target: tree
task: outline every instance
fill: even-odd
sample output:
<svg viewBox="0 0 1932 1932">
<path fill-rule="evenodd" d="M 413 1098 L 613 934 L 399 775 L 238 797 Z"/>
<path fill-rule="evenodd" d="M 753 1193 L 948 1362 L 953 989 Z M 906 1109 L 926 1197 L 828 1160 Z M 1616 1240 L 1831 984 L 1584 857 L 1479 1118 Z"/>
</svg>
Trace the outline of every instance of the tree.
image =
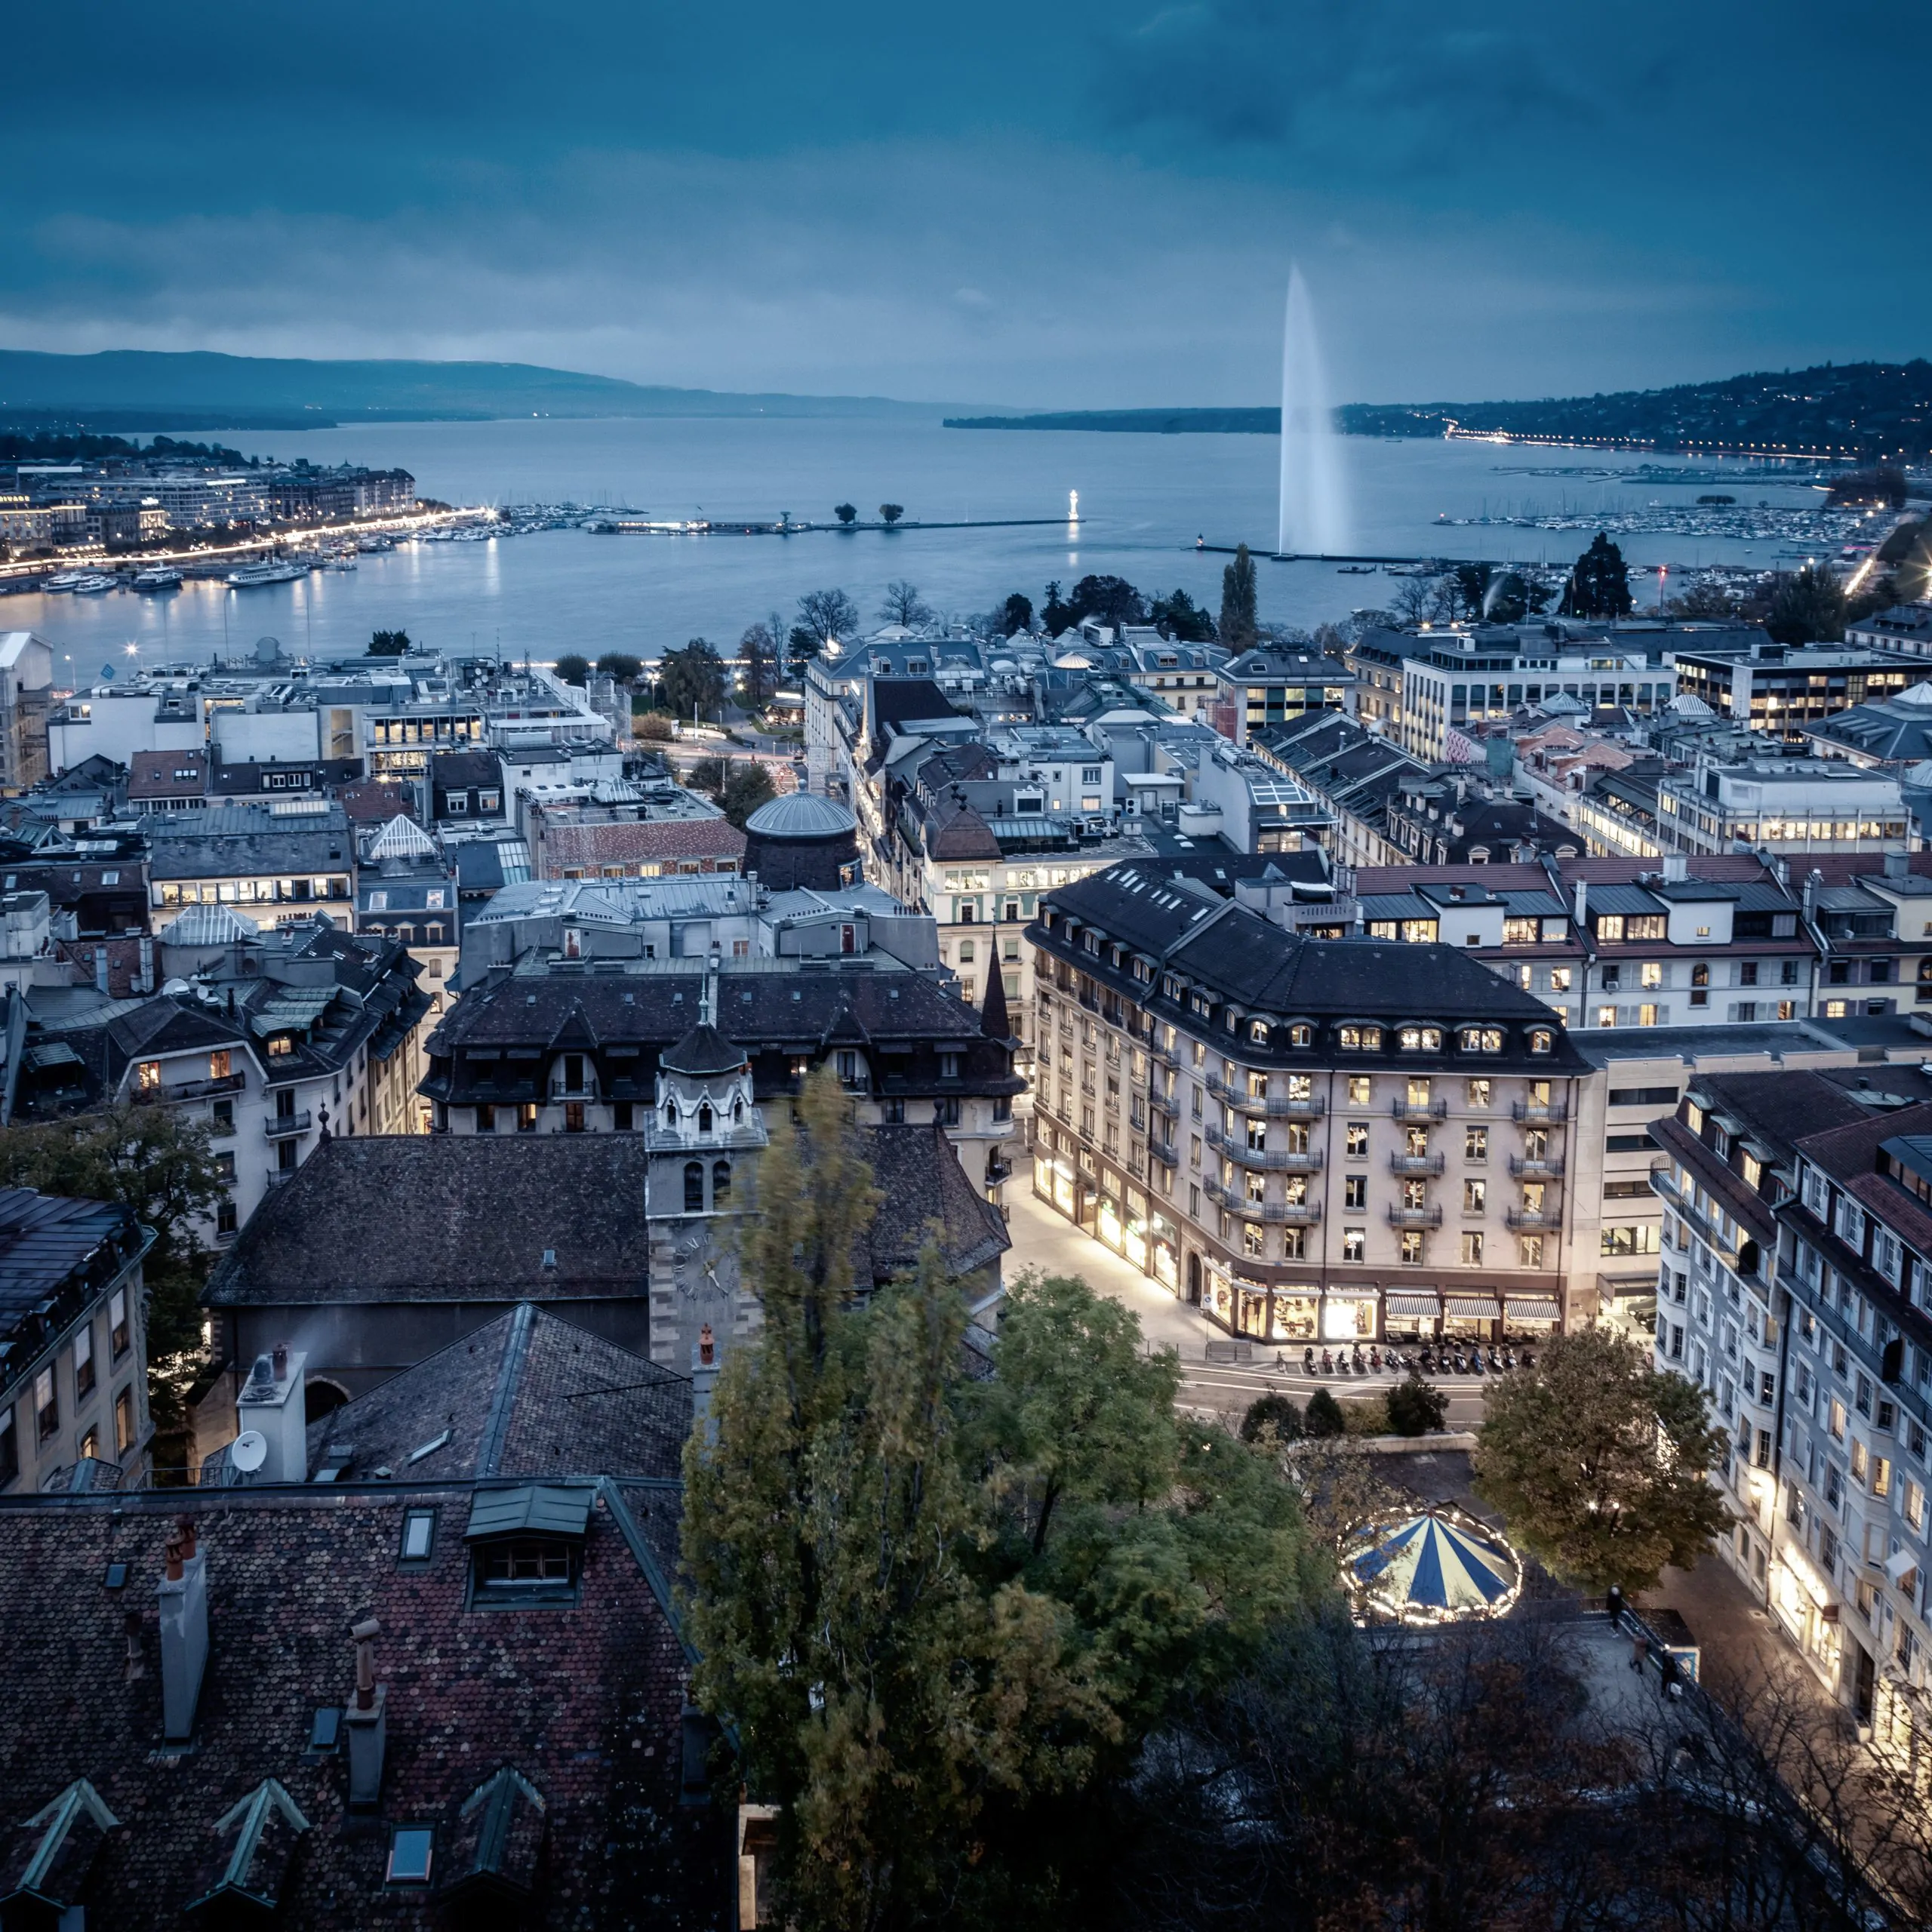
<svg viewBox="0 0 1932 1932">
<path fill-rule="evenodd" d="M 1145 622 L 1147 614 L 1146 601 L 1135 586 L 1118 576 L 1091 574 L 1076 583 L 1069 605 L 1075 624 L 1091 617 L 1118 631 L 1126 625 Z"/>
<path fill-rule="evenodd" d="M 576 653 L 565 653 L 558 657 L 553 667 L 555 676 L 565 685 L 586 685 L 592 667 L 587 657 Z"/>
<path fill-rule="evenodd" d="M 181 1395 L 202 1349 L 202 1294 L 211 1257 L 200 1244 L 199 1228 L 227 1195 L 229 1186 L 211 1147 L 207 1124 L 160 1105 L 120 1105 L 97 1113 L 46 1124 L 0 1128 L 0 1184 L 124 1204 L 156 1237 L 143 1262 L 151 1407 L 164 1431 L 179 1425 Z"/>
<path fill-rule="evenodd" d="M 1048 637 L 1057 637 L 1078 622 L 1075 614 L 1062 598 L 1060 582 L 1054 580 L 1048 583 L 1041 614 L 1042 626 Z"/>
<path fill-rule="evenodd" d="M 1561 615 L 1589 619 L 1620 619 L 1629 614 L 1632 606 L 1627 568 L 1620 547 L 1600 531 L 1574 565 L 1560 606 Z"/>
<path fill-rule="evenodd" d="M 696 1700 L 731 1725 L 750 1792 L 779 1806 L 780 1910 L 801 1931 L 992 1922 L 1014 1870 L 1055 1838 L 1041 1819 L 1104 1775 L 1124 1775 L 1157 1716 L 1243 1667 L 1275 1622 L 1305 1601 L 1309 1576 L 1294 1493 L 1266 1457 L 1174 1411 L 1178 1364 L 1143 1352 L 1137 1318 L 1078 1282 L 1021 1278 L 1002 1328 L 995 1380 L 974 1381 L 963 1370 L 964 1294 L 928 1243 L 913 1279 L 852 1304 L 853 1255 L 880 1201 L 854 1141 L 846 1098 L 825 1068 L 807 1081 L 798 1127 L 781 1118 L 760 1165 L 758 1217 L 743 1232 L 743 1273 L 761 1286 L 764 1327 L 728 1352 L 711 1409 L 715 1432 L 687 1446 L 684 1546 Z"/>
<path fill-rule="evenodd" d="M 904 514 L 903 506 L 896 503 L 885 503 L 879 505 L 879 515 L 882 521 L 889 527 L 897 525 Z"/>
<path fill-rule="evenodd" d="M 1671 601 L 1669 608 L 1671 615 L 1685 619 L 1730 620 L 1738 614 L 1738 601 L 1721 582 L 1712 579 L 1691 585 L 1682 595 Z"/>
<path fill-rule="evenodd" d="M 1538 1352 L 1535 1366 L 1485 1388 L 1484 1422 L 1472 1460 L 1475 1492 L 1504 1515 L 1515 1537 L 1554 1574 L 1580 1589 L 1601 1592 L 1614 1583 L 1630 1592 L 1653 1586 L 1666 1564 L 1687 1569 L 1733 1520 L 1707 1476 L 1728 1452 L 1725 1434 L 1712 1424 L 1702 1391 L 1679 1376 L 1653 1370 L 1644 1351 L 1602 1328 L 1589 1328 L 1555 1338 Z"/>
<path fill-rule="evenodd" d="M 715 799 L 721 795 L 726 781 L 727 763 L 724 759 L 713 756 L 696 760 L 685 774 L 685 782 L 689 789 L 705 793 Z"/>
<path fill-rule="evenodd" d="M 368 654 L 374 657 L 400 657 L 406 654 L 410 648 L 410 641 L 406 632 L 400 629 L 378 629 L 373 632 L 368 649 Z"/>
<path fill-rule="evenodd" d="M 771 627 L 761 620 L 750 625 L 741 635 L 739 654 L 742 663 L 741 685 L 746 707 L 757 710 L 768 703 L 777 688 L 777 641 Z"/>
<path fill-rule="evenodd" d="M 1239 1432 L 1242 1440 L 1251 1444 L 1269 1438 L 1281 1443 L 1296 1440 L 1303 1434 L 1302 1412 L 1286 1395 L 1272 1392 L 1257 1398 L 1246 1410 Z"/>
<path fill-rule="evenodd" d="M 691 639 L 685 646 L 666 651 L 660 669 L 660 681 L 666 705 L 677 715 L 687 718 L 715 714 L 724 703 L 727 685 L 722 662 L 715 647 L 701 637 Z"/>
<path fill-rule="evenodd" d="M 766 767 L 754 759 L 733 760 L 716 796 L 728 822 L 742 832 L 749 817 L 777 795 Z"/>
<path fill-rule="evenodd" d="M 929 622 L 934 614 L 922 599 L 916 586 L 906 580 L 894 580 L 886 586 L 881 607 L 881 617 L 885 623 L 912 628 Z"/>
<path fill-rule="evenodd" d="M 641 659 L 631 654 L 613 651 L 603 654 L 597 661 L 596 668 L 598 672 L 611 678 L 620 685 L 627 686 L 632 684 L 641 675 L 644 667 Z"/>
<path fill-rule="evenodd" d="M 1494 566 L 1484 562 L 1466 561 L 1456 565 L 1449 576 L 1461 614 L 1472 620 L 1484 617 L 1488 590 L 1496 575 Z"/>
<path fill-rule="evenodd" d="M 657 743 L 669 742 L 673 737 L 674 721 L 669 715 L 654 710 L 647 710 L 633 715 L 632 735 L 640 741 Z"/>
<path fill-rule="evenodd" d="M 1202 643 L 1214 641 L 1215 629 L 1213 618 L 1204 607 L 1196 605 L 1184 589 L 1177 588 L 1169 598 L 1155 597 L 1151 605 L 1150 617 L 1164 635 L 1179 642 Z"/>
<path fill-rule="evenodd" d="M 1010 593 L 995 614 L 992 628 L 1002 637 L 1008 637 L 1020 632 L 1030 632 L 1035 610 L 1031 600 L 1021 592 Z"/>
<path fill-rule="evenodd" d="M 797 654 L 814 657 L 826 645 L 857 635 L 860 626 L 860 614 L 851 598 L 841 589 L 833 589 L 808 592 L 797 601 L 800 626 L 812 639 L 813 649 Z M 792 635 L 795 641 L 798 633 L 795 629 Z"/>
<path fill-rule="evenodd" d="M 1793 577 L 1780 578 L 1774 591 L 1764 629 L 1774 640 L 1788 645 L 1842 641 L 1846 603 L 1842 589 L 1829 566 L 1807 565 Z"/>
<path fill-rule="evenodd" d="M 841 525 L 850 526 L 855 520 L 857 514 L 855 506 L 848 501 L 835 506 L 834 512 Z"/>
<path fill-rule="evenodd" d="M 1258 608 L 1255 572 L 1253 560 L 1245 544 L 1238 546 L 1234 560 L 1224 568 L 1222 601 L 1217 628 L 1220 642 L 1229 650 L 1238 652 L 1252 647 L 1257 638 Z"/>
<path fill-rule="evenodd" d="M 821 641 L 811 630 L 801 625 L 795 625 L 790 629 L 787 641 L 789 656 L 792 664 L 796 667 L 817 657 L 822 648 Z"/>
<path fill-rule="evenodd" d="M 1411 574 L 1404 577 L 1393 594 L 1394 614 L 1410 626 L 1416 626 L 1430 616 L 1435 595 L 1437 580 L 1429 577 Z"/>
<path fill-rule="evenodd" d="M 1318 1438 L 1339 1436 L 1346 1432 L 1346 1418 L 1337 1400 L 1326 1388 L 1317 1388 L 1310 1395 L 1303 1417 L 1307 1435 Z"/>
<path fill-rule="evenodd" d="M 1441 1389 L 1427 1383 L 1413 1369 L 1405 1380 L 1389 1391 L 1386 1398 L 1389 1426 L 1393 1433 L 1404 1436 L 1419 1436 L 1444 1428 L 1447 1411 L 1447 1397 Z"/>
</svg>

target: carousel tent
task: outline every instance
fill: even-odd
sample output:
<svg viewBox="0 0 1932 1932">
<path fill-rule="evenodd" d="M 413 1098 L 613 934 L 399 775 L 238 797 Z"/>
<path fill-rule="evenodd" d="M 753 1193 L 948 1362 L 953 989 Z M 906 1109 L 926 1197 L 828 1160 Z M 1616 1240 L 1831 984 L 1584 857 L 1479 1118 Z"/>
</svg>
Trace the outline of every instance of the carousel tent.
<svg viewBox="0 0 1932 1932">
<path fill-rule="evenodd" d="M 1519 1583 L 1519 1566 L 1505 1545 L 1467 1524 L 1430 1512 L 1380 1528 L 1349 1565 L 1356 1586 L 1384 1609 L 1400 1616 L 1429 1620 L 1494 1613 L 1507 1607 Z"/>
</svg>

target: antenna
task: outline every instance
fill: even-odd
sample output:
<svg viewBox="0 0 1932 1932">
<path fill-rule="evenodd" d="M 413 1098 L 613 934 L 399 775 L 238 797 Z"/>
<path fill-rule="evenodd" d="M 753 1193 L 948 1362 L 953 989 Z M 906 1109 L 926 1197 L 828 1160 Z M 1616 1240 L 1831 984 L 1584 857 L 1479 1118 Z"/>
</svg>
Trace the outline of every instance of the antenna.
<svg viewBox="0 0 1932 1932">
<path fill-rule="evenodd" d="M 265 1435 L 251 1429 L 240 1434 L 229 1446 L 229 1459 L 234 1468 L 246 1474 L 261 1469 L 266 1460 L 269 1444 Z"/>
</svg>

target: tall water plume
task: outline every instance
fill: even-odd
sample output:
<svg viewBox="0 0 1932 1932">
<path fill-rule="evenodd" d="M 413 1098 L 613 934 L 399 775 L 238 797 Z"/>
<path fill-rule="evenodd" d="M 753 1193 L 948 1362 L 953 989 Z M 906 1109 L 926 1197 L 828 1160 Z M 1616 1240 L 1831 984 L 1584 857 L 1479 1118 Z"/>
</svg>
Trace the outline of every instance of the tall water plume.
<svg viewBox="0 0 1932 1932">
<path fill-rule="evenodd" d="M 1340 554 L 1349 548 L 1349 521 L 1340 452 L 1306 284 L 1297 265 L 1292 266 L 1288 284 L 1284 337 L 1278 549 L 1281 554 Z"/>
</svg>

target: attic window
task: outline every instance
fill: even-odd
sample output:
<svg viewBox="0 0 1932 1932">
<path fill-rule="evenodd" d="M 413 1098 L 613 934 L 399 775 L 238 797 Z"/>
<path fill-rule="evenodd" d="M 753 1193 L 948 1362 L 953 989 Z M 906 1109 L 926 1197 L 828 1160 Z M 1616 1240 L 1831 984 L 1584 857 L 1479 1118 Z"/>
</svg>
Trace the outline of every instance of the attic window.
<svg viewBox="0 0 1932 1932">
<path fill-rule="evenodd" d="M 446 1429 L 412 1451 L 406 1460 L 411 1465 L 419 1462 L 448 1444 L 451 1439 L 452 1430 Z M 553 1258 L 546 1251 L 546 1261 L 553 1263 Z"/>
<path fill-rule="evenodd" d="M 433 1552 L 436 1512 L 432 1508 L 411 1509 L 406 1512 L 398 1548 L 398 1561 L 415 1563 L 427 1562 Z"/>
<path fill-rule="evenodd" d="M 1250 1022 L 1249 1032 L 1251 1041 L 1254 1043 L 1266 1045 L 1269 1041 L 1269 1029 L 1266 1020 L 1257 1019 Z"/>
<path fill-rule="evenodd" d="M 393 1827 L 386 1870 L 386 1882 L 392 1885 L 428 1886 L 433 1862 L 435 1833 L 432 1826 L 408 1825 Z"/>
</svg>

